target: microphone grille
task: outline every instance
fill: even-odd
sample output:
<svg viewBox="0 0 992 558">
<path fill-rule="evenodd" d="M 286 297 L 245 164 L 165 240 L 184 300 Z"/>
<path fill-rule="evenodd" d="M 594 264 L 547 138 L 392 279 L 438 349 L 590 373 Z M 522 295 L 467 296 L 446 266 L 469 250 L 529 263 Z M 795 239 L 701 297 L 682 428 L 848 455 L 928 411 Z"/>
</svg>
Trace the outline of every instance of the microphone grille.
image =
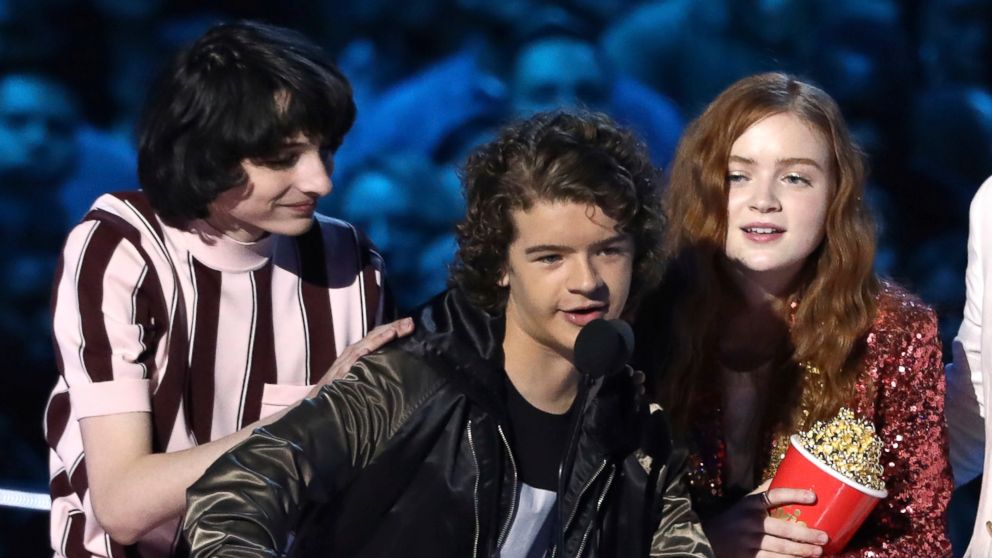
<svg viewBox="0 0 992 558">
<path fill-rule="evenodd" d="M 575 365 L 579 371 L 594 378 L 613 373 L 623 368 L 632 355 L 634 346 L 634 337 L 631 327 L 625 322 L 621 320 L 613 320 L 597 319 L 589 323 L 581 329 L 576 339 L 574 350 Z"/>
</svg>

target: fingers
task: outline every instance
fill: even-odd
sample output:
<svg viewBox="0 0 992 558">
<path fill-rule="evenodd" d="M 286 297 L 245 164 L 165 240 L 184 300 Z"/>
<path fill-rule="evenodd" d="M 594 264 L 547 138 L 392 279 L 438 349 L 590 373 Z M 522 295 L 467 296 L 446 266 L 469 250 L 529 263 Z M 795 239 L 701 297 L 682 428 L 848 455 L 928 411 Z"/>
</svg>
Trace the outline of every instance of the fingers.
<svg viewBox="0 0 992 558">
<path fill-rule="evenodd" d="M 771 478 L 762 483 L 748 494 L 754 494 L 767 491 L 769 489 L 771 482 Z"/>
<path fill-rule="evenodd" d="M 632 382 L 635 387 L 635 392 L 639 398 L 645 395 L 646 390 L 644 385 L 646 380 L 646 375 L 642 371 L 633 369 L 631 366 L 627 365 L 626 368 L 627 375 L 630 377 Z"/>
<path fill-rule="evenodd" d="M 357 346 L 357 350 L 363 355 L 373 352 L 395 338 L 402 337 L 412 332 L 414 328 L 414 321 L 410 318 L 403 318 L 390 323 L 378 326 L 371 331 L 360 341 L 352 345 L 352 347 Z"/>
<path fill-rule="evenodd" d="M 764 493 L 767 497 L 765 502 L 769 508 L 777 507 L 782 505 L 791 504 L 801 504 L 810 505 L 816 503 L 816 496 L 811 490 L 787 488 L 775 488 Z"/>
<path fill-rule="evenodd" d="M 754 558 L 792 558 L 792 555 L 777 553 L 779 552 L 774 552 L 761 550 L 754 554 Z"/>
<path fill-rule="evenodd" d="M 407 335 L 414 330 L 414 321 L 410 318 L 403 318 L 390 323 L 378 326 L 372 330 L 361 340 L 349 346 L 343 351 L 339 360 L 347 353 L 352 362 L 347 362 L 348 369 L 359 358 L 375 351 L 394 339 Z"/>
<path fill-rule="evenodd" d="M 403 318 L 387 324 L 381 325 L 373 329 L 361 340 L 348 346 L 342 351 L 326 373 L 316 385 L 322 385 L 345 376 L 358 359 L 377 350 L 394 339 L 408 335 L 414 330 L 414 321 L 410 318 Z"/>
<path fill-rule="evenodd" d="M 783 520 L 777 518 L 769 517 L 764 520 L 763 525 L 766 537 L 770 535 L 775 538 L 786 539 L 798 543 L 804 543 L 808 545 L 825 545 L 828 541 L 828 537 L 826 533 L 820 530 L 812 529 L 800 524 Z"/>
<path fill-rule="evenodd" d="M 761 550 L 754 554 L 754 558 L 792 558 L 796 555 L 790 554 L 785 554 L 769 551 Z"/>
<path fill-rule="evenodd" d="M 756 556 L 789 556 L 812 557 L 822 556 L 823 552 L 822 547 L 816 544 L 810 544 L 766 534 L 761 540 L 760 545 L 760 551 Z M 781 520 L 773 520 L 783 523 Z"/>
</svg>

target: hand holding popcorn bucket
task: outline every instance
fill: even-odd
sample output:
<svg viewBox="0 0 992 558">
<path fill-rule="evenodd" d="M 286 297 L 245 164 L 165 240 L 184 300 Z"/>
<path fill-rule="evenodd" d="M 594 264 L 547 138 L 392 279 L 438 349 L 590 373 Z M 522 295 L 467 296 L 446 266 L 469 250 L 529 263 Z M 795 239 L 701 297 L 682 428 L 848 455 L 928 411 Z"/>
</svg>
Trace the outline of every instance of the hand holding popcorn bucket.
<svg viewBox="0 0 992 558">
<path fill-rule="evenodd" d="M 879 462 L 882 443 L 876 436 L 872 425 L 862 419 L 855 419 L 852 411 L 842 408 L 837 417 L 828 422 L 818 422 L 809 431 L 790 437 L 790 445 L 768 489 L 784 487 L 812 490 L 818 498 L 813 505 L 790 504 L 769 510 L 771 516 L 827 532 L 829 542 L 823 548 L 824 556 L 841 552 L 878 502 L 888 496 L 881 479 L 882 468 Z"/>
</svg>

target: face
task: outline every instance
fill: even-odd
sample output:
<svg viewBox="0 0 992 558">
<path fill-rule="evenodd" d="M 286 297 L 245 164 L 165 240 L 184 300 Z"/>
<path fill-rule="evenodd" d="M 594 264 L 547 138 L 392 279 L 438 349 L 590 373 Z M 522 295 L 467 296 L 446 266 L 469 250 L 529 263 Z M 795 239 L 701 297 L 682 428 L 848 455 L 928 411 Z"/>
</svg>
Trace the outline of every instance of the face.
<svg viewBox="0 0 992 558">
<path fill-rule="evenodd" d="M 269 160 L 257 161 L 243 160 L 242 165 L 248 178 L 245 184 L 223 192 L 209 207 L 208 222 L 226 235 L 240 241 L 250 242 L 258 239 L 267 233 L 273 233 L 294 236 L 302 234 L 310 228 L 318 199 L 331 191 L 332 186 L 329 176 L 332 169 L 330 154 L 301 136 L 287 142 L 282 150 Z"/>
<path fill-rule="evenodd" d="M 728 227 L 725 251 L 727 258 L 738 271 L 777 290 L 788 287 L 807 259 L 823 240 L 829 199 L 834 189 L 829 145 L 823 136 L 793 114 L 781 113 L 760 120 L 745 131 L 732 145 L 727 174 L 728 192 Z"/>
<path fill-rule="evenodd" d="M 571 360 L 575 339 L 582 326 L 597 318 L 616 319 L 622 311 L 629 293 L 634 255 L 634 245 L 631 236 L 616 231 L 617 223 L 596 207 L 574 202 L 556 202 L 538 201 L 528 210 L 516 210 L 511 214 L 517 237 L 509 245 L 506 269 L 498 284 L 508 288 L 505 349 L 517 351 L 547 351 Z"/>
<path fill-rule="evenodd" d="M 520 114 L 529 114 L 544 110 L 551 110 L 556 108 L 585 106 L 593 109 L 600 108 L 606 103 L 608 95 L 608 85 L 606 81 L 606 73 L 592 45 L 567 38 L 549 38 L 530 45 L 520 54 L 515 64 L 512 83 L 512 101 L 514 111 Z"/>
<path fill-rule="evenodd" d="M 411 198 L 411 189 L 383 173 L 372 171 L 359 176 L 350 184 L 343 207 L 343 214 L 367 235 L 382 252 L 389 263 L 391 273 L 398 277 L 408 278 L 415 273 L 420 254 L 433 232 L 423 220 L 423 209 Z"/>
<path fill-rule="evenodd" d="M 13 75 L 0 82 L 0 176 L 23 183 L 52 184 L 65 179 L 72 170 L 77 154 L 77 148 L 74 137 L 77 120 L 75 104 L 67 91 L 56 83 L 37 77 Z"/>
</svg>

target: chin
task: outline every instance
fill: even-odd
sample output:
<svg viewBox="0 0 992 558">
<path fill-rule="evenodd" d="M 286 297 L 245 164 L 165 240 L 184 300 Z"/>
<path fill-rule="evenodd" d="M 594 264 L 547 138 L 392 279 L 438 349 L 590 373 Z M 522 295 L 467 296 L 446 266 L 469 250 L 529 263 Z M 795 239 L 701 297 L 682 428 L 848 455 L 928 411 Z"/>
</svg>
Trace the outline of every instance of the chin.
<svg viewBox="0 0 992 558">
<path fill-rule="evenodd" d="M 315 220 L 311 218 L 304 220 L 300 220 L 299 222 L 287 223 L 277 227 L 273 227 L 271 231 L 273 233 L 288 236 L 299 236 L 307 232 L 314 225 Z"/>
</svg>

